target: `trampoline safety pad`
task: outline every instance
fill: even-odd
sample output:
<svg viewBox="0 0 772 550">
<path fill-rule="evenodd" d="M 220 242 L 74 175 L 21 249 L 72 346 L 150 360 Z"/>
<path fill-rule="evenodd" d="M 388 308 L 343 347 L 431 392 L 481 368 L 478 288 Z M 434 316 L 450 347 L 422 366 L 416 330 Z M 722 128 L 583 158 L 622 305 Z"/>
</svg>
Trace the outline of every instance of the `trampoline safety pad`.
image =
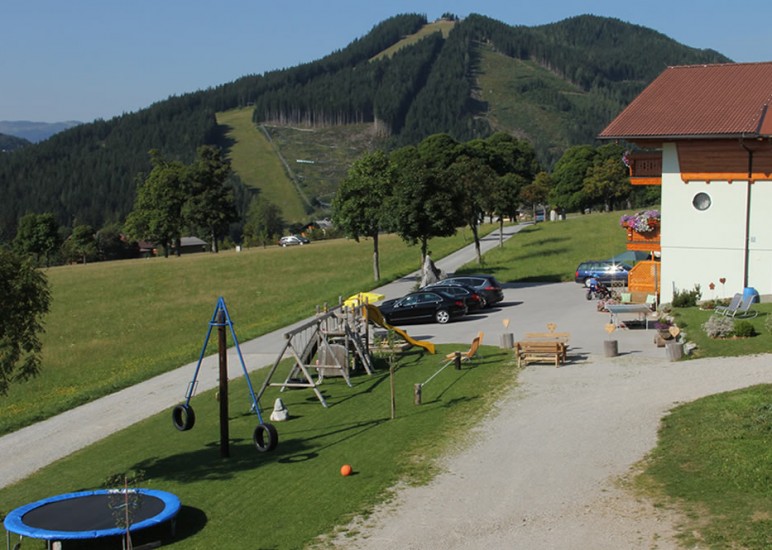
<svg viewBox="0 0 772 550">
<path fill-rule="evenodd" d="M 123 535 L 127 529 L 120 523 L 127 500 L 131 500 L 130 525 L 129 530 L 133 532 L 155 526 L 174 519 L 180 510 L 180 501 L 176 495 L 163 491 L 147 489 L 109 490 L 99 490 L 69 493 L 51 497 L 22 506 L 9 513 L 4 520 L 6 532 L 37 539 L 61 540 L 89 539 Z"/>
</svg>

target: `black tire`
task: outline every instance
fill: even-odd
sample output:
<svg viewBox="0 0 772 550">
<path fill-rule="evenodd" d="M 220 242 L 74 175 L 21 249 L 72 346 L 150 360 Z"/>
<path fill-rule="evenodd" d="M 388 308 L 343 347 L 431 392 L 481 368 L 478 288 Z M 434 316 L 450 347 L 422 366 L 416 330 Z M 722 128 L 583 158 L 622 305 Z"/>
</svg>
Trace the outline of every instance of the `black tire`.
<svg viewBox="0 0 772 550">
<path fill-rule="evenodd" d="M 257 450 L 260 452 L 269 452 L 274 450 L 278 444 L 278 434 L 276 428 L 271 424 L 259 424 L 255 429 L 253 433 L 253 441 Z"/>
<path fill-rule="evenodd" d="M 449 322 L 451 317 L 449 312 L 444 309 L 439 309 L 435 314 L 435 319 L 437 323 L 441 324 L 445 324 Z"/>
<path fill-rule="evenodd" d="M 587 301 L 592 300 L 593 295 L 593 291 L 590 289 L 589 289 L 586 294 L 586 299 L 589 300 Z"/>
<path fill-rule="evenodd" d="M 480 296 L 480 309 L 485 309 L 487 306 L 488 308 L 488 303 L 486 299 L 482 296 Z"/>
<path fill-rule="evenodd" d="M 174 407 L 172 414 L 173 423 L 175 428 L 180 431 L 187 431 L 193 428 L 195 424 L 195 414 L 193 408 L 188 405 L 181 404 Z"/>
</svg>

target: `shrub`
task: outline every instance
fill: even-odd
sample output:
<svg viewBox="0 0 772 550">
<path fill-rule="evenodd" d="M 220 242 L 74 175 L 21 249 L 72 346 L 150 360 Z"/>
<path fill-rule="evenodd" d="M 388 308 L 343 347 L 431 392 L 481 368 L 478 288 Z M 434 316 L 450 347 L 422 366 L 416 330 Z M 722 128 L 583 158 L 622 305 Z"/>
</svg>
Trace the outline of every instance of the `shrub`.
<svg viewBox="0 0 772 550">
<path fill-rule="evenodd" d="M 753 325 L 748 321 L 745 320 L 735 321 L 733 332 L 735 336 L 740 337 L 752 337 L 757 334 Z"/>
<path fill-rule="evenodd" d="M 735 327 L 733 320 L 727 317 L 719 315 L 713 315 L 701 326 L 709 338 L 728 338 L 733 332 Z"/>
<path fill-rule="evenodd" d="M 700 286 L 699 284 L 695 284 L 694 289 L 689 291 L 686 290 L 682 291 L 675 290 L 672 301 L 672 306 L 678 308 L 695 307 L 702 296 Z"/>
</svg>

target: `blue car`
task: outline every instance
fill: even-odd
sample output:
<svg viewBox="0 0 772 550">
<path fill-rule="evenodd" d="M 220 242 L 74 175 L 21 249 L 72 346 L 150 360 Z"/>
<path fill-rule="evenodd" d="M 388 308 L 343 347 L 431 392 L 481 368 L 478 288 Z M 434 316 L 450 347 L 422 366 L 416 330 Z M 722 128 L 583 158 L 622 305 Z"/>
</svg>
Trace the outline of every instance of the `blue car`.
<svg viewBox="0 0 772 550">
<path fill-rule="evenodd" d="M 589 279 L 594 278 L 606 285 L 619 284 L 623 286 L 627 286 L 628 280 L 628 275 L 631 268 L 628 264 L 615 262 L 608 260 L 602 261 L 588 261 L 580 263 L 575 272 L 575 282 L 587 286 Z"/>
</svg>

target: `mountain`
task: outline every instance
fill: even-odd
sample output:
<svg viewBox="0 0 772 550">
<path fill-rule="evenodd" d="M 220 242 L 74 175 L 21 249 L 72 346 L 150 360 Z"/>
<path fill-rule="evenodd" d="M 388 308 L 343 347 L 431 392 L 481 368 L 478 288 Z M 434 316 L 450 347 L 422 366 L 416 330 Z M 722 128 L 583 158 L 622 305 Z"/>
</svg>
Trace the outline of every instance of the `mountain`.
<svg viewBox="0 0 772 550">
<path fill-rule="evenodd" d="M 47 139 L 53 135 L 83 123 L 75 121 L 58 122 L 54 123 L 23 121 L 0 121 L 0 133 L 18 137 L 36 143 Z"/>
<path fill-rule="evenodd" d="M 459 141 L 485 136 L 499 129 L 532 141 L 543 165 L 549 168 L 568 146 L 593 142 L 600 130 L 667 66 L 731 61 L 715 51 L 689 48 L 653 30 L 614 19 L 594 16 L 580 16 L 537 27 L 513 26 L 480 15 L 430 22 L 418 14 L 403 14 L 385 20 L 346 47 L 313 62 L 286 69 L 244 77 L 216 87 L 169 98 L 132 114 L 83 124 L 57 134 L 43 142 L 0 157 L 0 194 L 9 200 L 0 203 L 0 240 L 12 237 L 17 219 L 28 211 L 55 213 L 61 224 L 87 223 L 97 228 L 109 222 L 121 222 L 132 207 L 137 181 L 150 170 L 148 151 L 157 148 L 165 157 L 190 162 L 200 144 L 218 144 L 232 152 L 242 145 L 230 125 L 218 123 L 224 112 L 240 108 L 255 124 L 250 140 L 267 139 L 262 149 L 280 160 L 287 182 L 271 198 L 302 195 L 306 216 L 320 214 L 350 163 L 365 150 L 375 147 L 391 148 L 416 143 L 432 133 L 447 132 Z M 250 173 L 233 164 L 242 180 L 235 183 L 243 200 L 265 188 L 258 175 L 267 171 L 253 158 Z M 330 134 L 322 149 L 319 135 Z"/>
<path fill-rule="evenodd" d="M 20 148 L 26 146 L 31 144 L 28 140 L 18 137 L 1 133 L 0 134 L 0 152 L 9 152 Z"/>
</svg>

